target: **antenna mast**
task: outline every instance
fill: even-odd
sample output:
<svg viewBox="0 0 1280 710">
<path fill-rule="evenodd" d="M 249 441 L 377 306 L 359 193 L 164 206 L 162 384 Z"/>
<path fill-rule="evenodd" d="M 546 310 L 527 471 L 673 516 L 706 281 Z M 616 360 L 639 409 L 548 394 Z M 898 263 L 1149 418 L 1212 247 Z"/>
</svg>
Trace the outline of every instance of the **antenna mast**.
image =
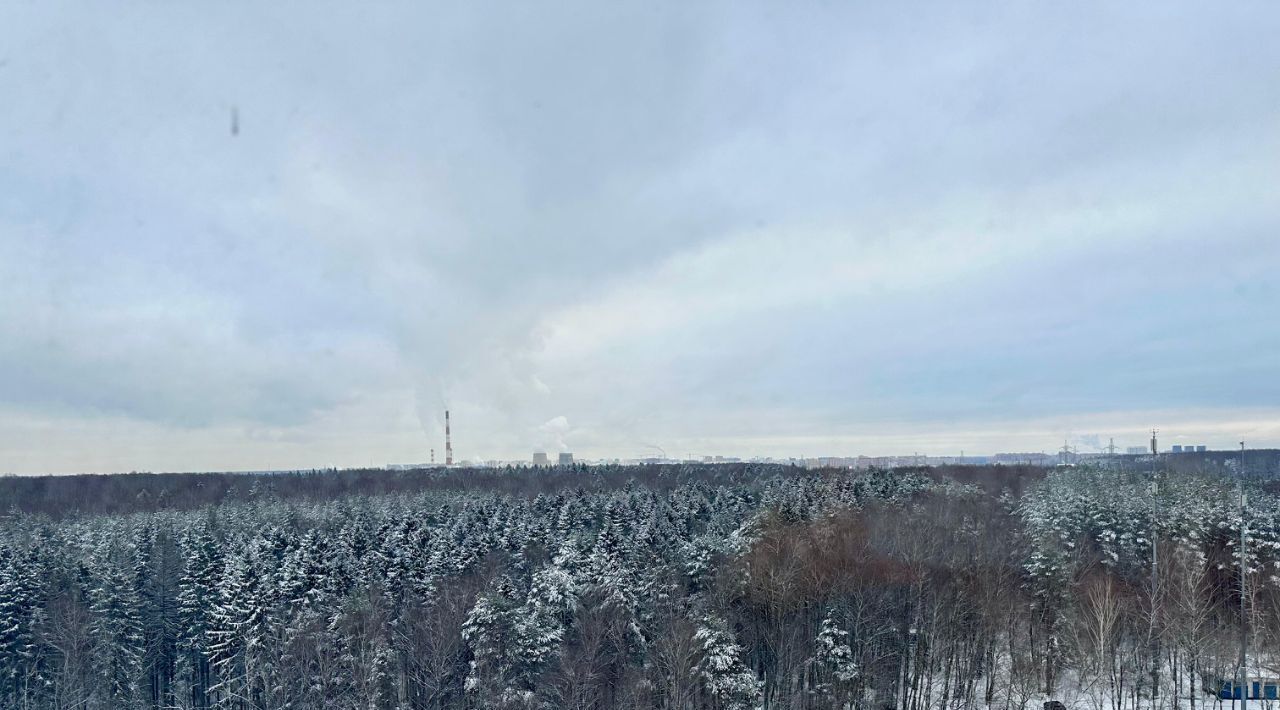
<svg viewBox="0 0 1280 710">
<path fill-rule="evenodd" d="M 453 462 L 453 455 L 451 442 L 450 421 L 449 411 L 445 409 L 445 432 L 446 436 L 445 447 L 445 466 L 452 466 Z"/>
</svg>

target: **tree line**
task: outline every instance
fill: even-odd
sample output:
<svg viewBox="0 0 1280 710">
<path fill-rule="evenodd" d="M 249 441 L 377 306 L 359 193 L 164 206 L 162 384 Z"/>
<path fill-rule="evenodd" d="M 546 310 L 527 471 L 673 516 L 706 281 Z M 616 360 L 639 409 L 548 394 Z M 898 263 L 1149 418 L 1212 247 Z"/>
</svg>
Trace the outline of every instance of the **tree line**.
<svg viewBox="0 0 1280 710">
<path fill-rule="evenodd" d="M 1218 472 L 1166 472 L 1154 491 L 1147 472 L 1082 468 L 966 467 L 856 471 L 745 464 L 542 469 L 315 472 L 280 475 L 129 476 L 94 480 L 99 500 L 74 498 L 58 509 L 47 493 L 65 482 L 2 481 L 9 498 L 0 529 L 0 708 L 657 708 L 672 710 L 867 708 L 1029 708 L 1051 698 L 1087 708 L 1185 707 L 1214 702 L 1200 690 L 1206 679 L 1230 678 L 1242 629 L 1263 659 L 1274 653 L 1280 624 L 1280 508 L 1262 480 L 1251 480 L 1251 505 L 1241 517 L 1234 480 Z M 1244 579 L 1239 575 L 1241 523 L 1248 529 Z"/>
</svg>

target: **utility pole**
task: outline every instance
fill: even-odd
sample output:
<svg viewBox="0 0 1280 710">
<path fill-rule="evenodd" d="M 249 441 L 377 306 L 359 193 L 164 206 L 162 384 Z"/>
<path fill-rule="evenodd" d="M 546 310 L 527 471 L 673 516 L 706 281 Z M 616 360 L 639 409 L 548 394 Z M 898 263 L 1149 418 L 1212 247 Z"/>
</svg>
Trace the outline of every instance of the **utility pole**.
<svg viewBox="0 0 1280 710">
<path fill-rule="evenodd" d="M 1247 576 L 1246 557 L 1247 531 L 1246 512 L 1247 502 L 1242 477 L 1238 484 L 1239 498 L 1240 534 L 1239 570 L 1240 580 L 1240 610 L 1241 622 L 1240 657 L 1241 697 L 1242 701 L 1241 710 L 1247 710 L 1247 704 L 1250 686 L 1247 664 L 1248 635 L 1249 629 L 1247 610 Z M 1241 473 L 1243 473 L 1244 451 L 1244 442 L 1241 441 Z"/>
<path fill-rule="evenodd" d="M 1151 617 L 1150 626 L 1152 663 L 1151 674 L 1152 709 L 1156 710 L 1158 705 L 1159 656 L 1158 617 L 1159 585 L 1158 566 L 1158 546 L 1160 510 L 1157 461 L 1158 455 L 1157 436 L 1158 430 L 1153 428 L 1151 441 L 1152 455 L 1151 482 L 1152 504 L 1151 539 Z"/>
</svg>

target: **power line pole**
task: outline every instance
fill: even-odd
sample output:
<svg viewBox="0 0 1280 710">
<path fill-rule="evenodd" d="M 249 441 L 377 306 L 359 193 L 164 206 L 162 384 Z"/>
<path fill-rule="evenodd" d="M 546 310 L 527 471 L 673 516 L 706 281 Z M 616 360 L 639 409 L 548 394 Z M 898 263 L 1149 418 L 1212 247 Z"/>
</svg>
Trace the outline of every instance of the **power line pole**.
<svg viewBox="0 0 1280 710">
<path fill-rule="evenodd" d="M 1159 518 L 1160 513 L 1157 459 L 1158 455 L 1157 435 L 1158 430 L 1153 428 L 1151 441 L 1152 455 L 1151 482 L 1152 503 L 1151 538 L 1151 619 L 1150 623 L 1151 645 L 1151 686 L 1153 710 L 1158 707 L 1159 658 L 1158 614 L 1159 592 L 1158 557 Z"/>
<path fill-rule="evenodd" d="M 1240 555 L 1239 560 L 1241 633 L 1240 644 L 1240 674 L 1243 687 L 1241 693 L 1242 703 L 1241 710 L 1247 710 L 1247 704 L 1250 687 L 1249 671 L 1247 665 L 1248 636 L 1249 628 L 1247 609 L 1247 573 L 1246 560 L 1247 528 L 1246 513 L 1247 501 L 1243 483 L 1244 457 L 1245 445 L 1241 440 L 1241 478 L 1238 485 L 1239 495 L 1240 535 Z"/>
</svg>

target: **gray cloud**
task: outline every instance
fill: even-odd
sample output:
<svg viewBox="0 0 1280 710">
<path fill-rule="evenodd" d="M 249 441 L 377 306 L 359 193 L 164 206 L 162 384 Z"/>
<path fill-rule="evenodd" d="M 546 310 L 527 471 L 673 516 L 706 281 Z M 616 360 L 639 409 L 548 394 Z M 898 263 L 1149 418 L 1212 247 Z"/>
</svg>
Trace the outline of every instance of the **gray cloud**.
<svg viewBox="0 0 1280 710">
<path fill-rule="evenodd" d="M 1190 3 L 959 7 L 950 5 L 563 4 L 503 5 L 360 4 L 19 6 L 0 30 L 0 90 L 8 99 L 0 124 L 0 405 L 13 420 L 101 433 L 127 426 L 141 445 L 72 453 L 14 425 L 0 436 L 0 454 L 37 470 L 186 464 L 191 468 L 310 462 L 294 440 L 338 463 L 420 454 L 440 437 L 439 410 L 454 409 L 460 453 L 512 457 L 544 444 L 543 422 L 574 422 L 556 436 L 579 453 L 638 455 L 649 442 L 773 451 L 782 435 L 811 454 L 876 443 L 848 438 L 861 430 L 901 443 L 886 427 L 995 442 L 1019 420 L 1047 421 L 1044 447 L 1117 412 L 1150 412 L 1206 430 L 1209 413 L 1275 402 L 1274 334 L 1263 326 L 1275 306 L 1277 116 L 1280 14 L 1267 4 L 1208 10 Z M 1274 414 L 1250 408 L 1253 430 L 1272 437 Z"/>
</svg>

